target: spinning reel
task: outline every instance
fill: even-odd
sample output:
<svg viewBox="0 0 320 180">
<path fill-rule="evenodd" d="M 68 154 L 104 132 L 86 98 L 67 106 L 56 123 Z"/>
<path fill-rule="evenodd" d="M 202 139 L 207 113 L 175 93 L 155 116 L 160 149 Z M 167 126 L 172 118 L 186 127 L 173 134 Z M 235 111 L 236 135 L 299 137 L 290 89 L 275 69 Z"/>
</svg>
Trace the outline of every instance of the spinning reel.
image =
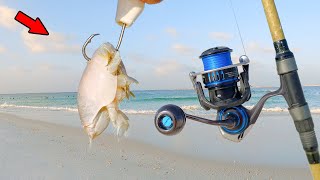
<svg viewBox="0 0 320 180">
<path fill-rule="evenodd" d="M 185 113 L 180 107 L 171 104 L 161 107 L 157 112 L 155 116 L 155 125 L 159 132 L 166 135 L 174 135 L 180 133 L 186 123 L 186 119 L 192 120 L 211 125 L 219 126 L 221 134 L 227 139 L 236 142 L 240 142 L 256 121 L 266 100 L 270 97 L 277 95 L 283 94 L 283 88 L 281 88 L 277 91 L 266 94 L 258 103 L 254 108 L 250 110 L 241 105 L 251 98 L 251 92 L 249 82 L 249 58 L 244 55 L 240 57 L 238 64 L 233 64 L 231 60 L 231 54 L 232 50 L 227 47 L 216 47 L 207 50 L 201 54 L 200 58 L 203 60 L 204 71 L 196 73 L 192 71 L 189 75 L 194 88 L 197 94 L 199 102 L 202 108 L 206 110 L 217 109 L 217 120 L 211 120 Z M 203 87 L 209 90 L 209 97 L 207 98 L 204 93 Z M 201 75 L 202 77 L 203 84 L 197 81 L 197 76 Z M 243 72 L 239 73 L 238 67 L 242 65 Z"/>
</svg>

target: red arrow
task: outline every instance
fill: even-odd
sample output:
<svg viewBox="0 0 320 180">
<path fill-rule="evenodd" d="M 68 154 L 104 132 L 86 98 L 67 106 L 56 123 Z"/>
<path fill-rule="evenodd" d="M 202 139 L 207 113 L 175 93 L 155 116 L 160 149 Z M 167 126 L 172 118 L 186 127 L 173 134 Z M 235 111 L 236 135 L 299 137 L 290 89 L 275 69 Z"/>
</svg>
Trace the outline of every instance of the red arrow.
<svg viewBox="0 0 320 180">
<path fill-rule="evenodd" d="M 36 20 L 33 19 L 24 13 L 20 11 L 19 11 L 14 19 L 25 26 L 29 28 L 29 29 L 28 33 L 42 35 L 49 35 L 49 33 L 46 28 L 43 24 L 39 18 L 36 18 Z"/>
</svg>

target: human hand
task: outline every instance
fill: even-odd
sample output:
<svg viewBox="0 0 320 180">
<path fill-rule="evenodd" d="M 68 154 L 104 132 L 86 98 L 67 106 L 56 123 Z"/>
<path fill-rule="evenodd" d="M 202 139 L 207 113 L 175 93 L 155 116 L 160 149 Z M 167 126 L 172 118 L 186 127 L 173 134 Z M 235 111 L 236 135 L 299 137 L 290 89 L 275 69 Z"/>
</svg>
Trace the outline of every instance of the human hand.
<svg viewBox="0 0 320 180">
<path fill-rule="evenodd" d="M 139 0 L 141 1 L 148 4 L 156 4 L 162 2 L 162 0 Z"/>
</svg>

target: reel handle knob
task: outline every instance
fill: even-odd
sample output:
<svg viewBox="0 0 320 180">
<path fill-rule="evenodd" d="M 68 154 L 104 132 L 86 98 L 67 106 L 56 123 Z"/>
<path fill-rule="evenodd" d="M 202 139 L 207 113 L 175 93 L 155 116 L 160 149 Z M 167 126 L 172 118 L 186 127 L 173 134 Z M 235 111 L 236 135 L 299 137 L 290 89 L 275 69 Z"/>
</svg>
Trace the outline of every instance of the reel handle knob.
<svg viewBox="0 0 320 180">
<path fill-rule="evenodd" d="M 160 108 L 156 113 L 154 122 L 156 127 L 159 132 L 165 135 L 172 136 L 170 135 L 175 135 L 181 132 L 186 122 L 186 115 L 182 109 L 175 105 L 169 104 Z"/>
</svg>

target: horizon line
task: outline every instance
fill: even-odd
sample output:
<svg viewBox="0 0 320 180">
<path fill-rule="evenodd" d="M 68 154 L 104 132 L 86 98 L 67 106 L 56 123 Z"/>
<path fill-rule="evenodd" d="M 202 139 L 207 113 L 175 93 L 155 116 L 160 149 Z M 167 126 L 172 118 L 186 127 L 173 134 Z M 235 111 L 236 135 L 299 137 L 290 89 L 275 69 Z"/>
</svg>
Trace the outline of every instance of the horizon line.
<svg viewBox="0 0 320 180">
<path fill-rule="evenodd" d="M 0 93 L 0 95 L 7 95 L 24 94 L 46 94 L 63 93 L 78 93 L 75 91 L 61 91 L 59 92 L 26 92 L 10 93 Z M 195 90 L 192 88 L 187 88 L 185 89 L 148 89 L 134 90 L 131 91 L 170 91 L 187 90 Z M 272 86 L 250 86 L 253 88 L 278 88 L 280 87 Z M 301 87 L 320 87 L 320 85 L 304 85 Z"/>
</svg>

